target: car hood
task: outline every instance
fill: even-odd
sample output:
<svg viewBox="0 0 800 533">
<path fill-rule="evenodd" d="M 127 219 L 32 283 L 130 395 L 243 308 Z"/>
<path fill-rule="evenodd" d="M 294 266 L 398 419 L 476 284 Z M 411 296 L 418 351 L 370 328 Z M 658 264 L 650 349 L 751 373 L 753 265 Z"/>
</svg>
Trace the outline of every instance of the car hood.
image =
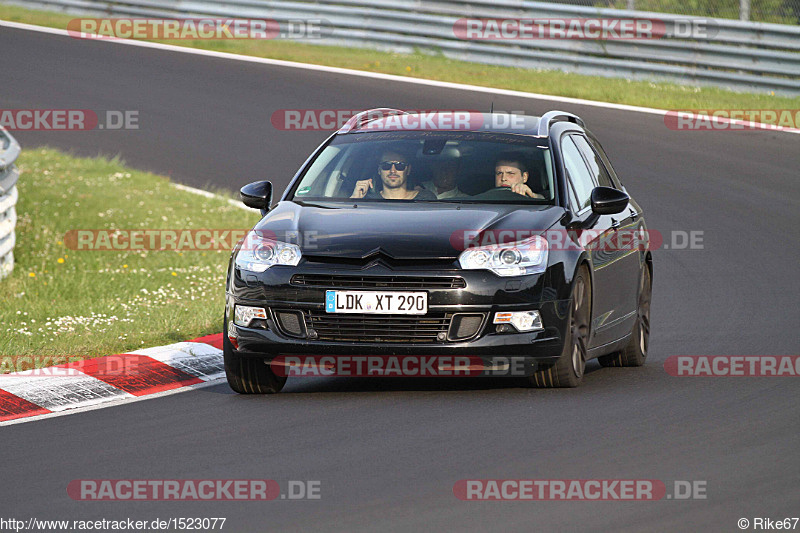
<svg viewBox="0 0 800 533">
<path fill-rule="evenodd" d="M 289 201 L 284 201 L 275 206 L 256 226 L 263 236 L 299 245 L 305 256 L 318 256 L 352 258 L 364 258 L 380 253 L 395 259 L 409 259 L 456 258 L 464 248 L 464 244 L 478 234 L 488 237 L 482 243 L 491 243 L 494 236 L 503 231 L 503 242 L 509 242 L 508 235 L 520 235 L 524 238 L 546 231 L 564 215 L 564 209 L 559 207 L 534 205 L 484 204 L 383 204 L 373 206 L 366 202 L 358 204 L 326 204 L 302 205 Z"/>
</svg>

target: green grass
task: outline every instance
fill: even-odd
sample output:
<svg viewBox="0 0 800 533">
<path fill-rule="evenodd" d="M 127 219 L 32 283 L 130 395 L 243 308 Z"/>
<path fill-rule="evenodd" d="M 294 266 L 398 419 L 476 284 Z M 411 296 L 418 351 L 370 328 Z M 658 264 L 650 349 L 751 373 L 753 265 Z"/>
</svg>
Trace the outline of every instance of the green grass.
<svg viewBox="0 0 800 533">
<path fill-rule="evenodd" d="M 68 249 L 63 236 L 71 229 L 133 229 L 137 228 L 186 229 L 214 228 L 247 229 L 260 219 L 259 213 L 242 210 L 219 198 L 207 198 L 175 189 L 167 178 L 133 170 L 114 158 L 75 158 L 51 149 L 24 150 L 17 163 L 23 173 L 18 185 L 19 194 L 15 269 L 9 277 L 0 281 L 0 355 L 99 356 L 172 343 L 220 331 L 224 301 L 224 278 L 230 251 L 105 251 Z"/>
<path fill-rule="evenodd" d="M 474 85 L 664 109 L 800 109 L 800 97 L 786 97 L 769 94 L 740 93 L 717 88 L 680 86 L 675 84 L 578 75 L 555 71 L 492 66 L 448 59 L 441 55 L 421 53 L 401 54 L 364 49 L 304 44 L 285 40 L 260 41 L 256 40 L 192 41 L 160 41 L 160 42 L 224 52 L 399 75 L 410 77 L 470 84 Z M 69 21 L 77 16 L 33 10 L 0 4 L 0 19 L 65 29 Z"/>
</svg>

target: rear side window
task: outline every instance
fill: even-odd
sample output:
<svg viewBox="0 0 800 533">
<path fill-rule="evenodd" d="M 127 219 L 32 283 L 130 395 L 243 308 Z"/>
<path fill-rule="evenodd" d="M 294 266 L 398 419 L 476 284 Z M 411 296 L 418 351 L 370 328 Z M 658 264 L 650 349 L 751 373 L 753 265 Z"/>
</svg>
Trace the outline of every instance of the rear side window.
<svg viewBox="0 0 800 533">
<path fill-rule="evenodd" d="M 577 200 L 577 205 L 574 206 L 576 211 L 578 212 L 589 206 L 591 202 L 591 192 L 594 187 L 594 183 L 590 172 L 578 148 L 572 140 L 571 136 L 565 136 L 562 141 L 562 153 L 565 166 Z"/>
<path fill-rule="evenodd" d="M 590 145 L 585 137 L 578 135 L 571 135 L 570 139 L 574 141 L 576 145 L 582 154 L 589 167 L 591 173 L 598 185 L 608 187 L 614 187 L 609 173 L 606 169 L 604 164 L 600 157 Z"/>
</svg>

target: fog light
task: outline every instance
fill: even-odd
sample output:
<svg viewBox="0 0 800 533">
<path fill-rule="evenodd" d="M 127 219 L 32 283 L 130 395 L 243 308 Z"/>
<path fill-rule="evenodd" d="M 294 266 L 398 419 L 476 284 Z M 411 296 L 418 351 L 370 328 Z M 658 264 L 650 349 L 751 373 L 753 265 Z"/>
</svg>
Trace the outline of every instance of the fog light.
<svg viewBox="0 0 800 533">
<path fill-rule="evenodd" d="M 267 316 L 264 308 L 236 305 L 234 313 L 234 323 L 239 326 L 248 327 L 254 319 L 259 319 L 266 320 Z"/>
<path fill-rule="evenodd" d="M 504 333 L 511 333 L 515 331 L 513 326 L 509 324 L 498 324 L 496 327 L 496 332 L 501 334 Z"/>
<path fill-rule="evenodd" d="M 523 311 L 519 312 L 501 312 L 495 313 L 493 324 L 512 324 L 516 330 L 520 332 L 529 332 L 544 329 L 542 324 L 540 315 L 538 311 Z M 497 332 L 500 332 L 499 327 Z"/>
</svg>

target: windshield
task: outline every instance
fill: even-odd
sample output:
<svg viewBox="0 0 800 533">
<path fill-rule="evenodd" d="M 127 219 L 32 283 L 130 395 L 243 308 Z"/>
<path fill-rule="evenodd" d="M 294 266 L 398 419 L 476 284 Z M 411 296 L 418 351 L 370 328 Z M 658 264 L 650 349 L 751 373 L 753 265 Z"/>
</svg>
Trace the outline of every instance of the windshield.
<svg viewBox="0 0 800 533">
<path fill-rule="evenodd" d="M 554 180 L 550 152 L 542 140 L 520 135 L 462 132 L 382 132 L 344 135 L 337 136 L 314 160 L 289 197 L 296 201 L 351 201 L 355 199 L 367 201 L 382 201 L 516 203 L 554 204 L 555 196 Z"/>
</svg>

